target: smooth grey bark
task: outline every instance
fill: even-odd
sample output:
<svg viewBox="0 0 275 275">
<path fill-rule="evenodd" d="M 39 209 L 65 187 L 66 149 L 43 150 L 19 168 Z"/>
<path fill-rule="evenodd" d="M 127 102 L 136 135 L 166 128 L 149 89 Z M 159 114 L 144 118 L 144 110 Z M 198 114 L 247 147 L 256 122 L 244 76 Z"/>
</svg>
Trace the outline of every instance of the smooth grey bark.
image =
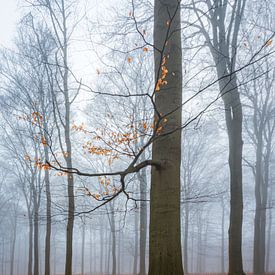
<svg viewBox="0 0 275 275">
<path fill-rule="evenodd" d="M 180 213 L 180 177 L 181 155 L 181 125 L 182 83 L 182 56 L 180 22 L 180 2 L 176 0 L 155 0 L 154 5 L 154 46 L 162 52 L 155 49 L 155 79 L 157 83 L 161 77 L 160 71 L 165 68 L 161 67 L 164 62 L 168 72 L 165 78 L 167 83 L 155 92 L 155 115 L 158 119 L 162 115 L 168 114 L 166 123 L 157 139 L 153 142 L 152 151 L 152 157 L 153 161 L 160 163 L 160 167 L 152 167 L 151 174 L 150 209 L 149 268 L 149 275 L 183 275 L 181 244 Z"/>
</svg>

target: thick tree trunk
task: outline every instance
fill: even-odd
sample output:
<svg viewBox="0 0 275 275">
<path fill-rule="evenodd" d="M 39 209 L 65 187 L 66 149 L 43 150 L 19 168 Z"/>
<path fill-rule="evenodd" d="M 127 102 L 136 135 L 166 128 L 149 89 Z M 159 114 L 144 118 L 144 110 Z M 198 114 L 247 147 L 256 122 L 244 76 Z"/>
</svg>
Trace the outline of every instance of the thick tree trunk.
<svg viewBox="0 0 275 275">
<path fill-rule="evenodd" d="M 180 2 L 176 0 L 155 0 L 154 15 L 154 44 L 157 49 L 163 50 L 163 55 L 155 49 L 155 74 L 156 82 L 162 77 L 158 72 L 166 69 L 160 66 L 165 63 L 168 72 L 165 77 L 166 85 L 161 86 L 159 91 L 156 91 L 155 96 L 156 115 L 160 114 L 164 115 L 170 113 L 167 117 L 167 120 L 161 131 L 160 135 L 171 132 L 173 133 L 161 136 L 153 142 L 152 155 L 153 161 L 160 162 L 160 167 L 153 167 L 151 177 L 150 210 L 149 272 L 149 275 L 183 275 L 181 244 L 180 213 L 180 181 L 181 147 L 181 129 L 182 79 L 182 63 L 180 21 Z"/>
</svg>

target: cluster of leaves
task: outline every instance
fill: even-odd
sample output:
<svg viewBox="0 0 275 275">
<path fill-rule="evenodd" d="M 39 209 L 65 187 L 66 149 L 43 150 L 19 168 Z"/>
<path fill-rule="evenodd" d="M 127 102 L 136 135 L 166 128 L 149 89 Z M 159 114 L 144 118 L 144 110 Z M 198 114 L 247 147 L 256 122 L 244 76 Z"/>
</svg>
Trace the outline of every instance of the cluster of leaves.
<svg viewBox="0 0 275 275">
<path fill-rule="evenodd" d="M 155 91 L 157 92 L 160 91 L 161 87 L 168 84 L 167 80 L 166 79 L 167 73 L 168 75 L 168 70 L 166 66 L 167 61 L 167 57 L 165 55 L 162 60 L 161 69 L 161 73 L 160 77 L 157 82 L 156 85 Z"/>
<path fill-rule="evenodd" d="M 94 132 L 88 131 L 82 122 L 80 125 L 73 124 L 72 129 L 77 132 L 80 132 L 86 135 L 89 135 L 88 139 L 82 146 L 85 154 L 100 156 L 104 156 L 108 158 L 109 165 L 111 165 L 115 159 L 119 159 L 123 156 L 131 157 L 135 157 L 135 151 L 140 148 L 137 148 L 139 139 L 150 135 L 154 127 L 154 123 L 150 124 L 145 121 L 140 121 L 139 123 L 131 124 L 126 125 L 124 131 L 105 129 L 98 129 Z"/>
<path fill-rule="evenodd" d="M 83 187 L 77 188 L 86 196 L 88 196 L 93 198 L 98 201 L 101 200 L 102 200 L 107 197 L 111 197 L 115 195 L 118 191 L 118 190 L 114 184 L 112 182 L 111 178 L 110 178 L 106 176 L 101 176 L 103 177 L 98 177 L 99 187 L 100 185 L 100 191 L 98 192 L 91 192 L 88 187 Z"/>
</svg>

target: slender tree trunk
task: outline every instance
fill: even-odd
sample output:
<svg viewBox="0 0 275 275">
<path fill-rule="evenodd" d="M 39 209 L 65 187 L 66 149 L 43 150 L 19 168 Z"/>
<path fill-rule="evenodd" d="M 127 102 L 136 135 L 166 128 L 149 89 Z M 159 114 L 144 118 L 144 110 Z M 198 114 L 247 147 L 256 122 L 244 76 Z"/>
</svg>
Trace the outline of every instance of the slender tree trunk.
<svg viewBox="0 0 275 275">
<path fill-rule="evenodd" d="M 116 261 L 116 229 L 115 225 L 114 208 L 112 204 L 110 206 L 111 211 L 110 216 L 110 224 L 112 236 L 112 275 L 115 275 L 116 273 L 116 266 L 117 262 Z"/>
<path fill-rule="evenodd" d="M 224 200 L 222 196 L 222 221 L 221 232 L 222 230 L 221 239 L 221 271 L 224 275 L 225 271 L 225 232 L 224 234 L 225 226 L 225 209 Z"/>
<path fill-rule="evenodd" d="M 39 207 L 37 194 L 36 190 L 33 190 L 34 196 L 34 238 L 33 242 L 34 246 L 34 261 L 33 274 L 35 275 L 39 275 Z"/>
<path fill-rule="evenodd" d="M 134 230 L 135 237 L 134 248 L 134 257 L 133 270 L 133 274 L 136 275 L 137 275 L 138 258 L 138 236 L 139 238 L 138 234 L 139 230 L 138 229 L 139 224 L 138 221 L 138 211 L 136 211 L 134 215 L 135 215 Z M 120 246 L 120 241 L 119 244 Z"/>
<path fill-rule="evenodd" d="M 273 186 L 272 182 L 270 182 L 269 174 L 270 164 L 271 146 L 273 138 L 273 131 L 269 136 L 269 140 L 267 146 L 267 154 L 265 160 L 265 175 L 266 195 L 266 199 L 267 201 L 268 199 L 270 208 L 269 207 L 268 223 L 267 242 L 267 247 L 262 249 L 266 249 L 266 261 L 265 266 L 266 264 L 265 271 L 269 271 L 270 256 L 271 252 L 270 250 L 271 248 L 272 227 L 272 213 L 273 207 L 272 209 L 273 197 Z M 268 192 L 268 187 L 270 184 L 270 192 Z M 267 207 L 267 203 L 266 201 L 266 205 Z"/>
<path fill-rule="evenodd" d="M 1 273 L 4 274 L 6 273 L 4 273 L 5 259 L 5 239 L 6 238 L 2 237 L 1 250 L 2 250 L 1 253 Z"/>
<path fill-rule="evenodd" d="M 68 54 L 68 48 L 67 25 L 67 16 L 66 11 L 65 4 L 64 0 L 61 0 L 62 19 L 63 49 L 63 63 L 64 67 L 63 82 L 63 91 L 65 102 L 65 126 L 64 128 L 65 132 L 65 136 L 66 152 L 64 152 L 64 155 L 67 167 L 69 169 L 73 167 L 72 162 L 72 149 L 70 133 L 71 125 L 70 126 L 71 120 L 71 104 L 69 94 L 69 87 L 68 83 L 69 79 Z M 66 256 L 65 271 L 65 275 L 72 275 L 72 268 L 73 246 L 73 238 L 74 216 L 75 209 L 74 186 L 74 178 L 73 174 L 67 174 L 67 183 L 68 205 L 68 217 L 67 224 L 66 247 Z"/>
<path fill-rule="evenodd" d="M 139 265 L 139 275 L 146 275 L 146 250 L 147 230 L 147 201 L 146 203 L 147 195 L 147 185 L 146 172 L 147 171 L 143 170 L 142 171 L 138 173 L 139 182 L 140 186 L 140 200 L 141 198 L 140 205 L 140 233 L 139 254 L 139 260 L 140 258 Z"/>
<path fill-rule="evenodd" d="M 56 273 L 57 267 L 57 253 L 56 238 L 56 233 L 55 231 L 53 243 L 54 243 L 54 257 L 53 262 L 54 268 L 53 272 L 54 270 L 54 275 L 58 274 Z"/>
<path fill-rule="evenodd" d="M 89 269 L 90 275 L 92 274 L 92 265 L 94 264 L 93 253 L 93 238 L 92 229 L 92 225 L 90 222 L 89 235 Z"/>
<path fill-rule="evenodd" d="M 50 266 L 51 260 L 50 256 L 51 254 L 51 199 L 50 186 L 50 182 L 49 171 L 47 170 L 45 170 L 45 177 L 46 197 L 46 220 L 47 218 L 46 224 L 46 228 L 45 247 L 45 275 L 50 275 L 51 273 L 51 264 Z M 48 161 L 48 150 L 45 146 L 45 152 L 46 158 Z"/>
<path fill-rule="evenodd" d="M 14 218 L 14 222 L 12 230 L 11 241 L 11 253 L 10 258 L 11 256 L 10 261 L 10 275 L 13 275 L 14 273 L 14 264 L 15 252 L 15 248 L 17 233 L 17 218 L 16 215 Z"/>
<path fill-rule="evenodd" d="M 109 275 L 110 272 L 110 262 L 111 258 L 112 244 L 111 237 L 112 239 L 112 234 L 110 231 L 109 235 L 109 239 L 108 237 L 109 242 L 107 243 L 108 247 L 108 262 L 107 271 Z"/>
<path fill-rule="evenodd" d="M 73 244 L 73 237 L 74 215 L 75 210 L 74 191 L 74 179 L 72 174 L 68 174 L 67 178 L 68 186 L 67 193 L 68 191 L 68 218 L 67 225 L 66 246 L 66 258 L 65 271 L 65 275 L 72 275 L 72 266 Z M 70 127 L 69 110 L 67 110 L 66 113 L 66 124 L 65 137 L 68 157 L 66 157 L 67 166 L 69 169 L 72 168 L 71 146 L 70 133 Z"/>
<path fill-rule="evenodd" d="M 109 267 L 107 266 L 109 265 L 108 260 L 109 260 L 108 257 L 109 244 L 107 240 L 108 240 L 109 236 L 109 234 L 108 230 L 105 230 L 105 235 L 104 237 L 105 241 L 104 248 L 105 246 L 104 261 L 105 259 L 104 266 L 104 271 L 107 275 L 109 271 L 108 270 Z"/>
<path fill-rule="evenodd" d="M 117 245 L 118 243 L 117 247 L 118 245 L 117 261 L 117 274 L 122 274 L 120 273 L 124 270 L 122 269 L 121 268 L 121 261 L 122 257 L 121 253 L 122 255 L 121 250 L 122 250 L 121 248 L 123 243 L 122 240 L 122 230 L 120 230 L 118 236 L 119 240 L 118 238 Z"/>
<path fill-rule="evenodd" d="M 85 215 L 84 218 L 82 226 L 82 242 L 81 257 L 81 275 L 84 275 L 85 274 L 84 270 L 85 258 L 85 232 L 86 234 L 85 229 L 86 229 L 85 226 Z"/>
<path fill-rule="evenodd" d="M 235 100 L 231 98 L 231 102 L 235 102 L 232 104 L 225 104 L 227 121 L 227 126 L 229 138 L 229 155 L 230 177 L 230 188 L 231 192 L 230 209 L 229 245 L 229 275 L 240 275 L 244 274 L 243 270 L 242 255 L 242 233 L 243 211 L 243 201 L 242 178 L 242 149 L 243 145 L 242 136 L 242 107 L 240 101 L 239 95 L 236 91 Z"/>
<path fill-rule="evenodd" d="M 197 272 L 200 273 L 202 272 L 202 226 L 201 219 L 201 215 L 199 212 L 198 221 L 198 232 L 197 249 L 198 253 L 197 254 Z"/>
<path fill-rule="evenodd" d="M 227 130 L 229 141 L 229 157 L 230 179 L 230 222 L 228 234 L 229 234 L 229 275 L 243 275 L 242 248 L 242 234 L 243 212 L 243 201 L 242 178 L 242 151 L 243 147 L 242 132 L 242 106 L 237 86 L 237 80 L 235 74 L 225 78 L 223 74 L 228 74 L 225 64 L 224 67 L 222 62 L 216 64 L 218 73 L 220 89 L 224 103 L 225 109 L 225 114 Z"/>
<path fill-rule="evenodd" d="M 261 265 L 261 259 L 263 256 L 261 252 L 260 245 L 261 247 L 261 233 L 262 229 L 261 228 L 262 224 L 261 220 L 262 206 L 262 199 L 263 193 L 262 195 L 263 175 L 262 167 L 263 165 L 262 157 L 263 151 L 263 139 L 262 141 L 263 135 L 263 129 L 261 124 L 259 127 L 259 134 L 257 135 L 256 156 L 256 162 L 255 185 L 255 195 L 256 205 L 254 223 L 254 242 L 253 265 L 253 271 L 255 275 L 260 275 L 265 270 L 262 270 Z"/>
<path fill-rule="evenodd" d="M 188 248 L 189 230 L 189 204 L 187 200 L 184 204 L 184 214 L 185 212 L 184 219 L 184 234 L 183 238 L 184 242 L 183 241 L 184 261 L 184 270 L 186 274 L 189 272 L 188 263 Z M 184 171 L 184 183 L 183 181 L 184 187 L 184 193 L 185 197 L 188 197 L 189 193 L 189 186 L 191 183 L 191 172 L 189 171 Z M 190 166 L 185 166 L 188 167 Z"/>
<path fill-rule="evenodd" d="M 176 0 L 155 0 L 154 15 L 154 44 L 157 49 L 163 49 L 162 54 L 155 49 L 155 78 L 157 83 L 163 77 L 163 73 L 167 68 L 168 72 L 165 77 L 166 85 L 159 87 L 160 89 L 155 94 L 155 98 L 156 116 L 169 113 L 166 123 L 163 127 L 159 137 L 154 141 L 152 151 L 152 160 L 160 163 L 160 167 L 153 167 L 151 172 L 150 217 L 149 270 L 149 275 L 183 275 L 181 244 L 180 213 L 180 178 L 181 156 L 181 125 L 182 83 L 182 57 L 180 23 L 180 2 Z M 173 133 L 162 136 L 160 135 L 174 131 Z M 169 38 L 167 42 L 167 32 Z M 162 75 L 159 74 L 161 69 Z"/>
<path fill-rule="evenodd" d="M 188 265 L 188 248 L 189 230 L 189 205 L 186 201 L 185 206 L 185 212 L 184 229 L 184 263 L 185 273 L 187 274 L 189 272 Z"/>
<path fill-rule="evenodd" d="M 266 264 L 265 269 L 268 273 L 270 270 L 270 263 L 271 241 L 272 225 L 272 209 L 269 209 L 268 222 L 267 240 L 266 255 Z"/>
<path fill-rule="evenodd" d="M 264 156 L 263 146 L 264 128 L 264 123 L 263 118 L 259 123 L 259 127 L 257 135 L 256 165 L 255 184 L 255 192 L 256 206 L 254 224 L 254 248 L 253 271 L 255 275 L 265 275 L 266 253 L 266 211 L 268 195 L 269 173 L 270 158 L 271 152 L 271 147 L 272 135 L 268 137 L 268 141 L 266 145 L 266 152 Z"/>
<path fill-rule="evenodd" d="M 32 275 L 33 256 L 33 218 L 31 212 L 32 211 L 27 211 L 29 212 L 28 216 L 29 222 L 29 236 L 28 253 L 28 275 Z"/>
<path fill-rule="evenodd" d="M 100 272 L 102 275 L 103 271 L 103 260 L 104 244 L 103 246 L 104 234 L 103 236 L 104 232 L 104 229 L 102 221 L 101 220 L 100 229 Z"/>
<path fill-rule="evenodd" d="M 226 125 L 229 142 L 229 159 L 230 181 L 230 214 L 229 229 L 228 233 L 229 237 L 229 268 L 228 275 L 243 275 L 242 248 L 242 232 L 243 212 L 242 167 L 242 152 L 243 148 L 242 131 L 242 122 L 243 118 L 242 109 L 242 105 L 238 88 L 237 77 L 235 72 L 236 66 L 236 60 L 239 43 L 238 38 L 242 17 L 243 17 L 246 0 L 236 0 L 233 5 L 231 14 L 227 14 L 228 5 L 224 5 L 221 1 L 214 1 L 212 6 L 213 10 L 208 18 L 210 19 L 213 35 L 211 40 L 207 27 L 202 26 L 202 31 L 210 48 L 211 53 L 216 66 L 219 83 L 219 88 L 224 104 Z M 210 2 L 205 1 L 209 8 Z"/>
</svg>

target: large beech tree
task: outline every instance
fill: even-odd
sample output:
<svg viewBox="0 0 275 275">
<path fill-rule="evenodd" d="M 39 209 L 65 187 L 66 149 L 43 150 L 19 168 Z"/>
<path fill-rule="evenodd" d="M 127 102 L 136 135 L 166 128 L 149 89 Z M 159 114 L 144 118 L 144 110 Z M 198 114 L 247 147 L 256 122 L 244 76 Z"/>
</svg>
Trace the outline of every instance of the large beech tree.
<svg viewBox="0 0 275 275">
<path fill-rule="evenodd" d="M 152 155 L 153 161 L 160 162 L 160 167 L 152 167 L 151 184 L 150 224 L 149 257 L 149 275 L 179 275 L 183 274 L 180 232 L 180 175 L 181 153 L 181 118 L 182 114 L 181 110 L 182 100 L 182 58 L 180 24 L 180 1 L 176 0 L 155 0 L 154 15 L 154 35 L 155 57 L 155 77 L 157 81 L 155 96 L 155 116 L 159 118 L 165 116 L 167 121 L 163 127 L 160 137 L 154 141 L 153 146 Z M 166 74 L 165 81 L 167 82 L 162 83 L 163 74 Z"/>
</svg>

